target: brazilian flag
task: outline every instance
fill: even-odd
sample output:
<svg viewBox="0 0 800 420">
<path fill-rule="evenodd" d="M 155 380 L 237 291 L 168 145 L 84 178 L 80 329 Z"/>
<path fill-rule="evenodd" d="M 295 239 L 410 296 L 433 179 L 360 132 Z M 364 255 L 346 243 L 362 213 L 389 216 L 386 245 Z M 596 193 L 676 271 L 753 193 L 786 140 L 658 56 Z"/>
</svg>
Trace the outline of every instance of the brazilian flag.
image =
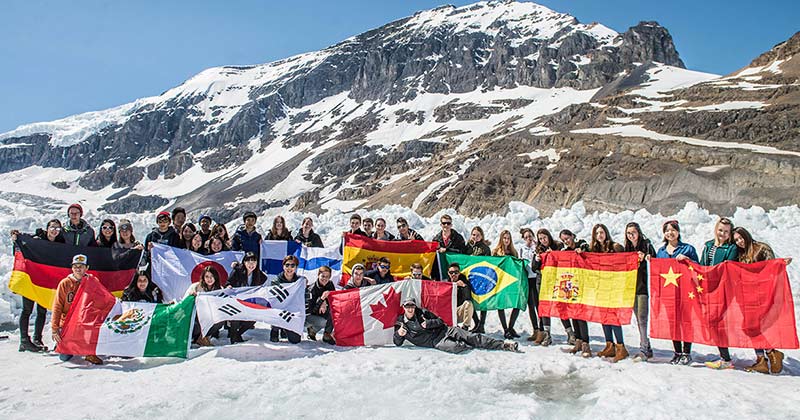
<svg viewBox="0 0 800 420">
<path fill-rule="evenodd" d="M 475 256 L 450 253 L 440 255 L 443 266 L 441 272 L 446 273 L 449 265 L 453 263 L 458 263 L 462 272 L 469 280 L 472 287 L 472 299 L 476 310 L 518 309 L 525 310 L 527 306 L 528 288 L 527 273 L 525 269 L 526 260 L 508 256 Z"/>
</svg>

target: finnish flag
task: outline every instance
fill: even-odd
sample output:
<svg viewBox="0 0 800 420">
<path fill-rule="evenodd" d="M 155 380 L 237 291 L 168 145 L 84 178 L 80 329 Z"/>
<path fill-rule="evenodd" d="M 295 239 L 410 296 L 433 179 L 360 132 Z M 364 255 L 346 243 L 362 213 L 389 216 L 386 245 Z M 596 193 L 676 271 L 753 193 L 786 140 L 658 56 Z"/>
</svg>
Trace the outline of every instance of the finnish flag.
<svg viewBox="0 0 800 420">
<path fill-rule="evenodd" d="M 295 255 L 299 261 L 299 266 L 297 270 L 297 274 L 306 278 L 310 284 L 316 281 L 320 267 L 327 266 L 333 271 L 331 280 L 338 287 L 339 281 L 341 277 L 343 256 L 338 246 L 326 248 L 307 247 L 293 241 L 262 241 L 261 248 L 261 264 L 262 270 L 270 279 L 275 277 L 283 271 L 282 262 L 287 255 Z"/>
</svg>

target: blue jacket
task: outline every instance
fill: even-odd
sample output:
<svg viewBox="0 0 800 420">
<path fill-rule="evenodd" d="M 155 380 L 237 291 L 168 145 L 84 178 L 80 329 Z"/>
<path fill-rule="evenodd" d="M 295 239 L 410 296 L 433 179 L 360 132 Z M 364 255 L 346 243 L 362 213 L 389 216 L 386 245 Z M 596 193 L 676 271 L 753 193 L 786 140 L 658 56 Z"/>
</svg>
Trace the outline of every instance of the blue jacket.
<svg viewBox="0 0 800 420">
<path fill-rule="evenodd" d="M 251 233 L 247 232 L 242 224 L 235 232 L 232 239 L 232 250 L 237 251 L 252 252 L 259 256 L 260 254 L 260 243 L 263 237 L 255 230 Z"/>
<path fill-rule="evenodd" d="M 656 258 L 674 258 L 678 255 L 685 255 L 690 259 L 695 262 L 699 262 L 699 259 L 696 250 L 692 245 L 681 242 L 679 242 L 673 254 L 671 255 L 667 252 L 666 248 L 666 244 L 661 247 L 656 254 Z"/>
</svg>

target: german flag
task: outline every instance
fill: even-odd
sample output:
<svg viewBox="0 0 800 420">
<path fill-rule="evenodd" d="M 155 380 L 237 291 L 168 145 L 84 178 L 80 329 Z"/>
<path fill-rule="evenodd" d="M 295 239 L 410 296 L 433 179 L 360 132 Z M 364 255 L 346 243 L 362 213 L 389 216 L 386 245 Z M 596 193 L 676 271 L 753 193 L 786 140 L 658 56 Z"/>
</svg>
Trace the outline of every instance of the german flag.
<svg viewBox="0 0 800 420">
<path fill-rule="evenodd" d="M 141 255 L 140 250 L 90 247 L 78 247 L 41 239 L 36 239 L 29 235 L 18 235 L 15 245 L 15 257 L 13 270 L 9 282 L 9 289 L 15 293 L 33 300 L 42 306 L 51 309 L 56 290 L 60 281 L 71 273 L 71 263 L 74 255 L 83 254 L 87 256 L 89 264 L 89 273 L 95 275 L 107 289 L 118 297 L 133 278 Z"/>
<path fill-rule="evenodd" d="M 396 280 L 402 280 L 409 276 L 411 272 L 410 266 L 414 263 L 420 263 L 423 267 L 423 274 L 429 277 L 436 258 L 436 254 L 439 246 L 437 242 L 429 242 L 416 240 L 396 241 L 386 241 L 367 238 L 363 236 L 346 233 L 344 242 L 342 276 L 341 284 L 344 285 L 349 279 L 352 267 L 358 263 L 363 264 L 367 270 L 373 269 L 379 258 L 386 257 L 391 261 L 390 271 Z"/>
<path fill-rule="evenodd" d="M 609 325 L 625 325 L 630 324 L 635 295 L 638 265 L 638 255 L 632 252 L 622 253 L 578 253 L 570 251 L 554 251 L 543 254 L 539 311 L 541 316 L 568 319 L 579 319 Z"/>
</svg>

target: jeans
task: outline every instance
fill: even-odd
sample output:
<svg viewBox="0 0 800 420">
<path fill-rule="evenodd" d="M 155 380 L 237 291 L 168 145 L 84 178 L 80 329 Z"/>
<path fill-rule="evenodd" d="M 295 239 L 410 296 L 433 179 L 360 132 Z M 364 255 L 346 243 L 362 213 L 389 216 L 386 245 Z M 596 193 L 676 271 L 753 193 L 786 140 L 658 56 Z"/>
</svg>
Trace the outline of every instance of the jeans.
<svg viewBox="0 0 800 420">
<path fill-rule="evenodd" d="M 326 311 L 323 315 L 313 314 L 315 315 L 307 315 L 306 320 L 306 327 L 312 326 L 315 331 L 323 331 L 330 334 L 333 330 L 333 325 L 330 313 L 330 311 Z"/>
<path fill-rule="evenodd" d="M 622 327 L 620 326 L 602 324 L 605 340 L 608 342 L 614 342 L 614 337 L 616 337 L 616 344 L 624 344 L 623 337 Z"/>
<path fill-rule="evenodd" d="M 636 317 L 640 338 L 640 351 L 647 351 L 651 350 L 651 344 L 648 335 L 648 320 L 649 312 L 648 295 L 636 295 L 634 306 L 634 313 Z"/>
<path fill-rule="evenodd" d="M 19 320 L 20 338 L 23 340 L 30 339 L 29 332 L 29 323 L 35 304 L 36 308 L 36 316 L 33 340 L 41 340 L 43 335 L 43 331 L 46 320 L 47 309 L 25 297 L 22 297 L 23 307 Z"/>
<path fill-rule="evenodd" d="M 503 348 L 503 341 L 499 340 L 480 334 L 471 333 L 457 327 L 448 327 L 446 334 L 442 340 L 435 344 L 435 348 L 450 353 L 459 353 L 474 348 L 495 350 L 499 350 Z"/>
</svg>

